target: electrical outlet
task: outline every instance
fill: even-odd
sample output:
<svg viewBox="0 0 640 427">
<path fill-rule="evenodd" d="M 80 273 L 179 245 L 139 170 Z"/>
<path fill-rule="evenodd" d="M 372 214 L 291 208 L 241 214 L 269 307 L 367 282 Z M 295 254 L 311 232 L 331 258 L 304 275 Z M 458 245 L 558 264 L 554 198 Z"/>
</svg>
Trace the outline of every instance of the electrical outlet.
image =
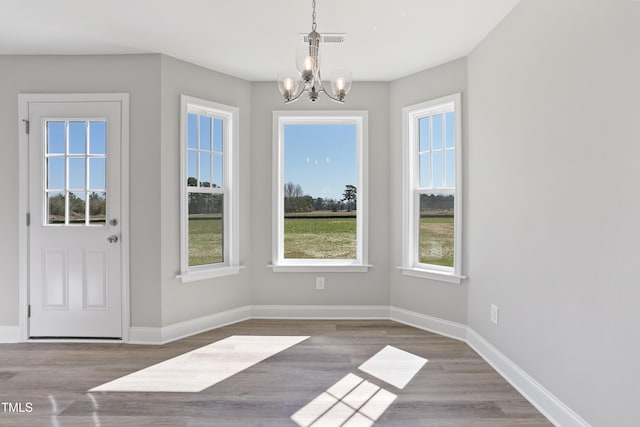
<svg viewBox="0 0 640 427">
<path fill-rule="evenodd" d="M 323 277 L 316 277 L 316 290 L 324 290 L 325 288 L 325 278 Z"/>
<path fill-rule="evenodd" d="M 491 304 L 491 308 L 490 317 L 491 322 L 497 325 L 498 325 L 499 319 L 499 307 L 493 304 Z"/>
</svg>

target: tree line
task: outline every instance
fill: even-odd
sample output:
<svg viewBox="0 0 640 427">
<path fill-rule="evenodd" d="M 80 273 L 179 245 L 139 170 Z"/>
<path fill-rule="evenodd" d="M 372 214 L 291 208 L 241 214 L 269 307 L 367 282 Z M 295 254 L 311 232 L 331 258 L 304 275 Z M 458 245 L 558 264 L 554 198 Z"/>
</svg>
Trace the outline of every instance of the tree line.
<svg viewBox="0 0 640 427">
<path fill-rule="evenodd" d="M 285 213 L 298 213 L 327 210 L 334 212 L 342 210 L 352 211 L 356 209 L 357 203 L 357 190 L 355 186 L 346 184 L 342 199 L 322 198 L 323 197 L 314 198 L 309 195 L 305 195 L 303 189 L 299 184 L 295 184 L 291 182 L 287 182 L 284 186 L 284 209 Z"/>
<path fill-rule="evenodd" d="M 284 186 L 284 207 L 285 213 L 300 213 L 316 211 L 332 211 L 332 212 L 356 210 L 357 202 L 357 190 L 356 186 L 348 184 L 345 188 L 342 199 L 324 198 L 321 197 L 315 198 L 309 195 L 305 195 L 301 186 L 288 181 Z M 189 214 L 200 214 L 223 213 L 223 196 L 220 194 L 190 192 L 188 196 Z M 197 179 L 189 176 L 187 186 L 194 187 L 198 185 Z M 214 184 L 206 182 L 201 182 L 200 187 L 218 187 Z"/>
<path fill-rule="evenodd" d="M 432 194 L 420 194 L 420 211 L 423 213 L 436 211 L 442 214 L 446 214 L 448 213 L 452 215 L 454 211 L 454 195 L 444 195 L 440 194 L 436 195 Z"/>
<path fill-rule="evenodd" d="M 223 194 L 217 194 L 190 192 L 188 194 L 188 210 L 189 214 L 218 214 L 223 212 Z M 188 177 L 187 182 L 188 187 L 198 187 L 198 182 L 195 177 Z M 200 187 L 211 188 L 218 188 L 217 184 L 212 184 L 208 182 L 200 182 Z"/>
<path fill-rule="evenodd" d="M 93 218 L 106 216 L 106 198 L 104 193 L 91 192 L 89 195 L 89 215 Z M 48 215 L 65 218 L 65 194 L 63 193 L 49 197 L 48 204 Z M 70 192 L 68 193 L 70 218 L 80 217 L 84 217 L 86 210 L 86 201 L 75 194 Z"/>
</svg>

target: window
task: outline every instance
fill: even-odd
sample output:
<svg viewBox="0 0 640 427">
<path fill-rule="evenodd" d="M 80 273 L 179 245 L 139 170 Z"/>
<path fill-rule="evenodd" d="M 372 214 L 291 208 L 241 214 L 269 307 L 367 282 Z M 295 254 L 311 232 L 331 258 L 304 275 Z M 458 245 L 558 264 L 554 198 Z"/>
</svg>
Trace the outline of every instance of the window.
<svg viewBox="0 0 640 427">
<path fill-rule="evenodd" d="M 460 144 L 461 130 L 460 93 L 409 107 L 403 109 L 404 170 L 403 237 L 403 270 L 405 274 L 457 283 L 462 279 L 461 270 L 461 152 Z"/>
<path fill-rule="evenodd" d="M 46 173 L 45 191 L 46 205 L 45 225 L 105 225 L 107 199 L 106 194 L 106 121 L 94 119 L 82 121 L 78 120 L 69 121 L 53 120 L 46 121 L 45 163 Z"/>
<path fill-rule="evenodd" d="M 274 112 L 274 177 L 273 271 L 321 271 L 362 272 L 367 271 L 367 137 L 367 112 Z"/>
<path fill-rule="evenodd" d="M 181 99 L 181 271 L 179 277 L 185 282 L 238 273 L 238 227 L 237 158 L 235 154 L 238 136 L 238 108 L 223 105 L 183 95 Z"/>
</svg>

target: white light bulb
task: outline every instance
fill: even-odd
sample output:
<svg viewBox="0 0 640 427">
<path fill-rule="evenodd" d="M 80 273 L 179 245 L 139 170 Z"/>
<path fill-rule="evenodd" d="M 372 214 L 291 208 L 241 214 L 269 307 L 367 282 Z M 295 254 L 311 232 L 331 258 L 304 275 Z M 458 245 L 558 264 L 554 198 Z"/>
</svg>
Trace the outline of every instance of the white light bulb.
<svg viewBox="0 0 640 427">
<path fill-rule="evenodd" d="M 289 77 L 285 79 L 283 83 L 285 88 L 287 91 L 291 91 L 293 89 L 294 83 L 293 79 Z"/>
<path fill-rule="evenodd" d="M 343 101 L 346 96 L 349 92 L 351 88 L 351 73 L 345 70 L 341 70 L 333 73 L 332 72 L 333 76 L 331 80 L 331 88 L 334 95 L 339 101 Z"/>
<path fill-rule="evenodd" d="M 306 56 L 304 60 L 304 69 L 307 70 L 312 70 L 313 66 L 312 63 L 312 59 L 310 56 Z"/>
</svg>

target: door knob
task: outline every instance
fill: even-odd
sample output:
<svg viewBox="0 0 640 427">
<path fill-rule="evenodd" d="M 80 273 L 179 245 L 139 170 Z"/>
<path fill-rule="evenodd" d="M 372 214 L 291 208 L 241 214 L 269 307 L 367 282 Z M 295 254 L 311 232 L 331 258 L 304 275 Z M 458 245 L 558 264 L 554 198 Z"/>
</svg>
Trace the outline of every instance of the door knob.
<svg viewBox="0 0 640 427">
<path fill-rule="evenodd" d="M 111 243 L 115 243 L 119 240 L 117 235 L 112 235 L 108 237 L 107 238 L 108 242 Z"/>
</svg>

